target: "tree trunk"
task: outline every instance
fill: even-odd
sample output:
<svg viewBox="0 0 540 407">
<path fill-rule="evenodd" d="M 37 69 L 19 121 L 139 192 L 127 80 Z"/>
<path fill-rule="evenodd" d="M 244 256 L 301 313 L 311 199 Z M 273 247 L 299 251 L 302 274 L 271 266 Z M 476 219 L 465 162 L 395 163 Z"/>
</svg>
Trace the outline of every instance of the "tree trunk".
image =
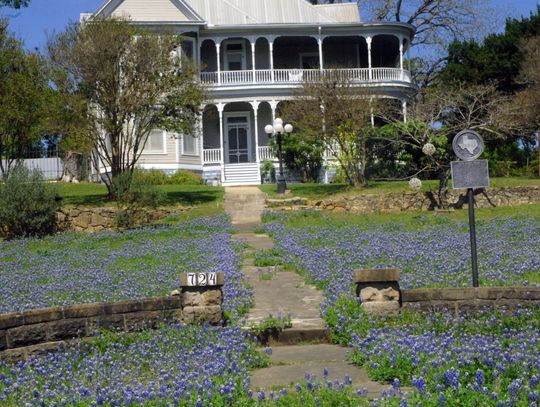
<svg viewBox="0 0 540 407">
<path fill-rule="evenodd" d="M 79 183 L 82 179 L 82 168 L 83 156 L 76 152 L 68 151 L 64 158 L 64 166 L 62 178 L 62 181 L 67 182 L 74 182 Z"/>
<path fill-rule="evenodd" d="M 448 183 L 450 176 L 450 169 L 443 169 L 439 175 L 439 186 L 438 193 L 439 209 L 448 209 L 448 199 L 447 195 L 448 191 Z"/>
</svg>

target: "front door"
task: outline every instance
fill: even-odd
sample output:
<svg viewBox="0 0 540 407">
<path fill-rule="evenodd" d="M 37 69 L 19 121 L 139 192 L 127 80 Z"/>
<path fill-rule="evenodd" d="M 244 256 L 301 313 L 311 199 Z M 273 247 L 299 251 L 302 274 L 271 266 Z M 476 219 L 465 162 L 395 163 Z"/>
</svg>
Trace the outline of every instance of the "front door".
<svg viewBox="0 0 540 407">
<path fill-rule="evenodd" d="M 249 162 L 249 129 L 247 116 L 231 116 L 227 118 L 227 127 L 228 161 L 230 164 L 245 163 Z"/>
</svg>

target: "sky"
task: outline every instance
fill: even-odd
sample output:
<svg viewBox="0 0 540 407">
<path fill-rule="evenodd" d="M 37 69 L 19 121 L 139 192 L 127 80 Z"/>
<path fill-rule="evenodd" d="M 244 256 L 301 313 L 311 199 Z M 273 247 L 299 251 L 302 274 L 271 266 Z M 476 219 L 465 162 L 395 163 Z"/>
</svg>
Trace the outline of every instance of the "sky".
<svg viewBox="0 0 540 407">
<path fill-rule="evenodd" d="M 30 7 L 19 10 L 14 10 L 3 8 L 0 13 L 9 17 L 11 30 L 17 37 L 23 41 L 28 49 L 42 49 L 46 42 L 47 34 L 57 31 L 62 31 L 69 21 L 78 21 L 80 12 L 94 12 L 103 4 L 104 0 L 31 0 Z M 540 0 L 487 0 L 491 2 L 499 17 L 495 29 L 502 30 L 504 26 L 504 18 L 509 17 L 529 16 L 530 12 L 536 9 L 536 5 L 540 4 Z"/>
</svg>

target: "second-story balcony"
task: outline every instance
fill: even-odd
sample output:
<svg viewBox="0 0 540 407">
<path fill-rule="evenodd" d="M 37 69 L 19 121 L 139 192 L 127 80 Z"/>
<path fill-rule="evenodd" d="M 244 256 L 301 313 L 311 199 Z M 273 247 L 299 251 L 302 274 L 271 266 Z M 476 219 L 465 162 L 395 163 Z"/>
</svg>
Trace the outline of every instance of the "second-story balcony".
<svg viewBox="0 0 540 407">
<path fill-rule="evenodd" d="M 242 70 L 214 72 L 201 72 L 201 83 L 206 86 L 215 87 L 213 86 L 228 87 L 256 85 L 300 85 L 305 82 L 318 82 L 322 77 L 327 76 L 360 84 L 400 82 L 412 83 L 410 71 L 398 68 L 345 68 L 343 69 L 274 69 Z"/>
</svg>

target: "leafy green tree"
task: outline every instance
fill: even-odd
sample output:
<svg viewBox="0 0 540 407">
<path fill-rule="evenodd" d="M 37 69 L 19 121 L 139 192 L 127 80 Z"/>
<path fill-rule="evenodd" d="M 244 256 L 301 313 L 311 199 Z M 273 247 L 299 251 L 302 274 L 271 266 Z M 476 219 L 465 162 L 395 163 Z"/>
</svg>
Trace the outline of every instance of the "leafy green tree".
<svg viewBox="0 0 540 407">
<path fill-rule="evenodd" d="M 504 33 L 488 35 L 481 44 L 475 41 L 454 41 L 450 46 L 448 52 L 448 61 L 441 73 L 440 78 L 441 82 L 450 81 L 458 81 L 473 84 L 486 84 L 495 83 L 498 89 L 504 92 L 514 92 L 524 87 L 519 78 L 520 69 L 525 57 L 521 44 L 529 38 L 540 35 L 540 5 L 535 12 L 527 18 L 515 19 L 507 19 Z"/>
<path fill-rule="evenodd" d="M 81 25 L 72 25 L 63 33 L 51 39 L 48 47 L 50 60 L 54 69 L 65 72 L 64 84 L 58 88 L 67 94 L 66 101 L 73 97 L 77 106 L 71 112 L 79 112 L 81 97 L 86 104 L 87 110 L 82 103 L 84 131 L 79 133 L 88 138 L 88 142 L 93 148 L 96 167 L 111 169 L 101 175 L 108 188 L 110 196 L 114 196 L 113 179 L 125 172 L 132 175 L 151 131 L 155 129 L 164 129 L 175 133 L 195 135 L 196 124 L 200 118 L 199 110 L 205 95 L 197 78 L 194 64 L 175 55 L 181 44 L 181 37 L 167 32 L 152 32 L 130 24 L 127 20 L 109 18 L 90 20 Z"/>
<path fill-rule="evenodd" d="M 284 137 L 282 146 L 284 155 L 283 157 L 286 167 L 302 176 L 303 182 L 314 182 L 318 181 L 323 164 L 324 143 L 319 140 L 305 141 L 307 139 L 297 132 L 294 133 L 288 134 Z M 272 139 L 272 145 L 276 144 Z"/>
<path fill-rule="evenodd" d="M 0 0 L 0 7 L 5 6 L 13 8 L 18 9 L 22 7 L 26 7 L 30 4 L 30 0 Z"/>
<path fill-rule="evenodd" d="M 0 173 L 7 177 L 17 160 L 21 159 L 27 150 L 38 142 L 44 129 L 47 113 L 47 107 L 51 97 L 51 90 L 49 86 L 49 71 L 44 60 L 38 54 L 26 52 L 20 42 L 9 35 L 7 21 L 0 21 Z"/>
</svg>

